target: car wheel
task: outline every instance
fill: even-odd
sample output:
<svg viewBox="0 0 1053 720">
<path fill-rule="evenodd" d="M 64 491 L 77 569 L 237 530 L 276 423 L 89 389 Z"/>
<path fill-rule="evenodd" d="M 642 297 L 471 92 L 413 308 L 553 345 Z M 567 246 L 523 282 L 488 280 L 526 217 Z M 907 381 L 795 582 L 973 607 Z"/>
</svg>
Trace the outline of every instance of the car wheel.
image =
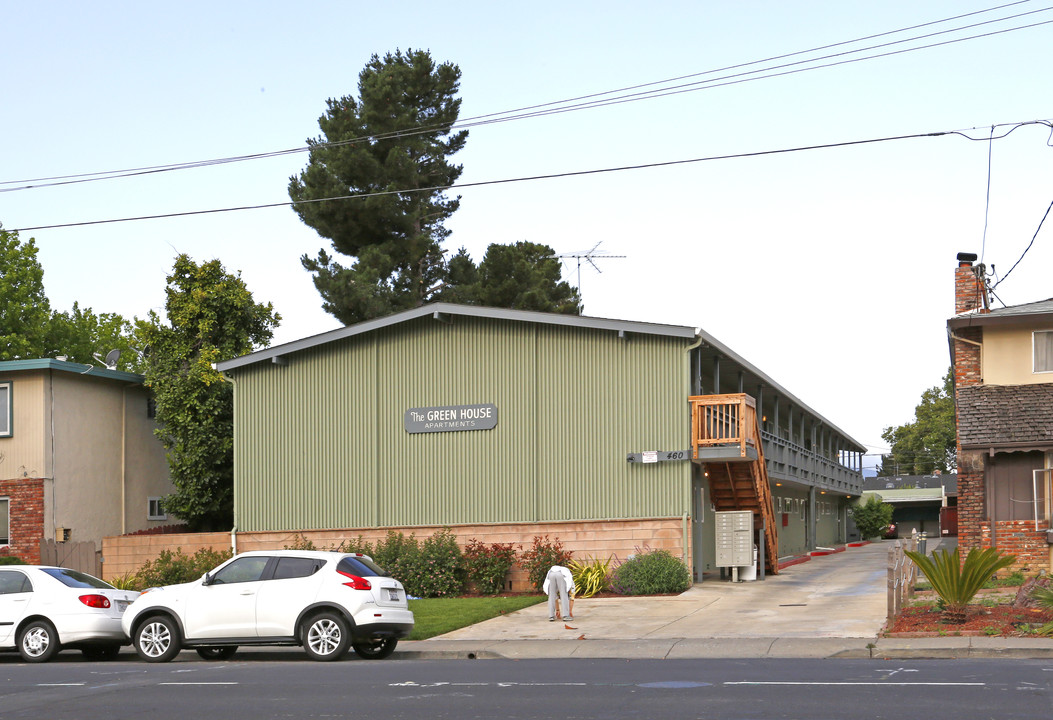
<svg viewBox="0 0 1053 720">
<path fill-rule="evenodd" d="M 218 646 L 214 647 L 202 647 L 196 648 L 196 652 L 202 659 L 210 661 L 223 660 L 229 659 L 237 652 L 238 646 Z"/>
<path fill-rule="evenodd" d="M 60 646 L 55 628 L 47 620 L 35 620 L 24 627 L 19 635 L 18 642 L 18 650 L 23 660 L 32 663 L 40 663 L 49 661 L 59 650 Z"/>
<path fill-rule="evenodd" d="M 85 659 L 93 661 L 104 661 L 116 659 L 119 654 L 121 646 L 116 644 L 108 644 L 106 645 L 95 645 L 82 648 L 82 653 Z"/>
<path fill-rule="evenodd" d="M 136 629 L 133 641 L 136 651 L 140 658 L 148 662 L 166 662 L 172 660 L 180 651 L 180 633 L 177 625 L 171 617 L 163 615 L 156 615 L 148 618 Z"/>
<path fill-rule="evenodd" d="M 395 638 L 384 638 L 353 643 L 353 649 L 359 656 L 365 659 L 383 659 L 389 657 L 394 651 L 397 645 L 398 640 Z"/>
<path fill-rule="evenodd" d="M 302 633 L 302 641 L 305 652 L 311 659 L 319 661 L 332 661 L 340 659 L 347 651 L 350 638 L 347 621 L 338 614 L 330 612 L 324 612 L 313 616 L 305 623 Z"/>
</svg>

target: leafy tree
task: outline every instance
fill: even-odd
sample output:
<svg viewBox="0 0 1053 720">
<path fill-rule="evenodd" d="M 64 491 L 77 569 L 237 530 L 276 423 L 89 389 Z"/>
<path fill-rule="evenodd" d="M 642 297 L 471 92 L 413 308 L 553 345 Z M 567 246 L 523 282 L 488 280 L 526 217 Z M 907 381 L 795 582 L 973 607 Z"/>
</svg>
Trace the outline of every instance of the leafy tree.
<svg viewBox="0 0 1053 720">
<path fill-rule="evenodd" d="M 861 502 L 852 508 L 852 517 L 859 531 L 859 536 L 865 540 L 881 536 L 892 521 L 893 507 L 887 503 L 880 501 L 876 495 L 870 495 L 865 502 Z"/>
<path fill-rule="evenodd" d="M 167 451 L 170 473 L 177 490 L 163 500 L 165 508 L 196 530 L 228 529 L 232 523 L 233 493 L 233 412 L 231 387 L 213 367 L 214 363 L 253 351 L 268 342 L 280 320 L 270 304 L 257 304 L 239 275 L 228 274 L 217 259 L 199 265 L 183 253 L 176 258 L 171 275 L 167 276 L 166 325 L 153 310 L 146 321 L 138 321 L 137 332 L 144 351 L 143 363 L 147 386 L 153 389 L 156 400 L 157 434 Z"/>
<path fill-rule="evenodd" d="M 576 290 L 561 280 L 561 269 L 559 261 L 553 257 L 555 251 L 546 245 L 523 241 L 511 245 L 491 244 L 478 268 L 470 268 L 471 260 L 463 249 L 449 262 L 449 283 L 439 298 L 446 300 L 448 293 L 453 301 L 487 306 L 570 314 L 578 314 L 580 310 L 580 298 Z"/>
<path fill-rule="evenodd" d="M 410 50 L 373 56 L 359 75 L 359 98 L 348 96 L 327 100 L 327 109 L 318 122 L 323 135 L 307 141 L 311 148 L 307 168 L 289 182 L 289 193 L 300 219 L 330 241 L 336 252 L 356 259 L 347 267 L 323 249 L 314 258 L 304 255 L 301 260 L 305 268 L 314 274 L 314 282 L 323 299 L 323 308 L 347 324 L 418 306 L 428 301 L 441 285 L 445 272 L 441 243 L 450 234 L 443 224 L 459 206 L 459 198 L 449 199 L 442 190 L 457 181 L 463 169 L 447 159 L 464 147 L 468 131 L 452 132 L 459 115 L 459 68 L 451 63 L 436 64 L 427 51 Z M 350 195 L 371 195 L 355 200 L 322 200 Z"/>
<path fill-rule="evenodd" d="M 7 360 L 45 357 L 50 311 L 50 306 L 43 287 L 43 270 L 37 258 L 37 248 L 33 237 L 24 242 L 19 241 L 18 233 L 5 231 L 0 227 L 0 360 Z"/>
<path fill-rule="evenodd" d="M 935 386 L 923 392 L 921 401 L 916 407 L 914 421 L 900 426 L 885 428 L 881 437 L 890 444 L 891 452 L 883 457 L 878 473 L 882 476 L 905 474 L 925 475 L 936 471 L 945 472 L 954 471 L 956 467 L 956 426 L 953 393 L 953 375 L 949 369 L 941 386 Z"/>
<path fill-rule="evenodd" d="M 46 356 L 66 356 L 68 360 L 88 364 L 98 364 L 97 355 L 102 356 L 114 349 L 122 351 L 117 363 L 117 370 L 136 371 L 139 365 L 139 356 L 134 337 L 133 324 L 116 313 L 95 314 L 90 307 L 82 309 L 76 301 L 71 312 L 54 312 L 51 317 L 48 332 Z"/>
</svg>

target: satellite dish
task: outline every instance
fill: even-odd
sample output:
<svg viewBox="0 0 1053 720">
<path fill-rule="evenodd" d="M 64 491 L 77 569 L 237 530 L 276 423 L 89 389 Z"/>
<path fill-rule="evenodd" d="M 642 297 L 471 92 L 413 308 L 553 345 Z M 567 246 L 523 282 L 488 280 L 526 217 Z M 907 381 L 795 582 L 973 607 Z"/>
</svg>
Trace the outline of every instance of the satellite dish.
<svg viewBox="0 0 1053 720">
<path fill-rule="evenodd" d="M 113 349 L 106 355 L 104 363 L 108 369 L 116 369 L 121 353 L 120 349 Z"/>
</svg>

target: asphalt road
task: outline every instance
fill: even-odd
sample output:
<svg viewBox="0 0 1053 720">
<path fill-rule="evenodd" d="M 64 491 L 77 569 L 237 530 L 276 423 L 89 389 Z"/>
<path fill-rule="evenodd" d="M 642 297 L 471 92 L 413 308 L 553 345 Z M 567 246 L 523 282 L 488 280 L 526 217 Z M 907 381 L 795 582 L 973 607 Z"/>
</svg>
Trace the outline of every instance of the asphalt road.
<svg viewBox="0 0 1053 720">
<path fill-rule="evenodd" d="M 292 652 L 246 653 L 243 659 L 207 663 L 186 652 L 171 664 L 145 664 L 124 656 L 110 663 L 84 662 L 74 653 L 63 654 L 58 662 L 26 666 L 16 656 L 0 655 L 0 718 L 133 718 L 155 720 L 183 720 L 194 717 L 249 718 L 379 718 L 385 720 L 447 718 L 506 718 L 601 719 L 704 718 L 731 720 L 751 718 L 863 719 L 950 718 L 964 720 L 984 718 L 1047 718 L 1053 716 L 1053 661 L 721 660 L 591 660 L 365 661 L 352 658 L 336 663 L 314 663 Z"/>
</svg>

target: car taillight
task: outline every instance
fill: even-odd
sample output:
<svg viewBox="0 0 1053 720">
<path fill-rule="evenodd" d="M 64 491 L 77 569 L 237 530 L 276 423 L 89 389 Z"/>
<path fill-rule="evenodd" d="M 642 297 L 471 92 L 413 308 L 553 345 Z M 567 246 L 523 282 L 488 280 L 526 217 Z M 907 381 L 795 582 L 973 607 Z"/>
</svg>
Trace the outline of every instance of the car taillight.
<svg viewBox="0 0 1053 720">
<path fill-rule="evenodd" d="M 103 595 L 93 594 L 78 596 L 81 602 L 89 607 L 103 609 L 110 608 L 111 604 L 109 599 Z"/>
<path fill-rule="evenodd" d="M 361 577 L 342 571 L 338 571 L 338 574 L 350 579 L 350 582 L 342 583 L 345 585 L 357 590 L 370 590 L 371 586 L 370 582 Z"/>
</svg>

